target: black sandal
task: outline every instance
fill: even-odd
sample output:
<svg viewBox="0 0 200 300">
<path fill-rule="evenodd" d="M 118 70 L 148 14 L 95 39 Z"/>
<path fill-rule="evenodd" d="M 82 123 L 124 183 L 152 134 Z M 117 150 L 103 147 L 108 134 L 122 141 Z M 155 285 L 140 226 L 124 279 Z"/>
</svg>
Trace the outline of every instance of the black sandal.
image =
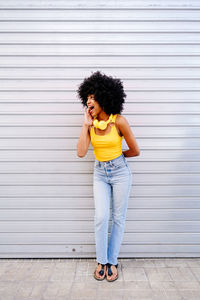
<svg viewBox="0 0 200 300">
<path fill-rule="evenodd" d="M 111 268 L 112 264 L 107 263 L 108 269 L 108 275 L 107 273 L 108 276 L 112 276 L 113 273 L 112 272 Z M 106 277 L 107 281 L 111 282 L 117 280 L 118 278 L 118 272 L 117 275 L 114 279 L 111 280 L 107 278 L 107 276 Z M 119 264 L 117 264 L 113 266 L 115 266 L 117 269 L 118 265 Z"/>
<path fill-rule="evenodd" d="M 104 277 L 102 278 L 96 277 L 96 269 L 94 272 L 94 277 L 96 280 L 100 280 L 100 281 L 104 279 L 106 274 L 104 270 L 104 266 L 107 264 L 102 264 L 98 263 L 98 266 L 100 264 L 102 266 L 100 272 L 99 270 L 99 275 L 103 276 L 104 274 Z"/>
</svg>

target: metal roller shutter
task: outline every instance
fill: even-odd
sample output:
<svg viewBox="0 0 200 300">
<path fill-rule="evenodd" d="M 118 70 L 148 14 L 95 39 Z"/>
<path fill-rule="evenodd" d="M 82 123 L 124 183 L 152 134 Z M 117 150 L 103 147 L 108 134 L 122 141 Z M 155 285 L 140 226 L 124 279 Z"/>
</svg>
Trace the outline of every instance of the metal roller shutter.
<svg viewBox="0 0 200 300">
<path fill-rule="evenodd" d="M 128 158 L 133 174 L 133 182 L 120 257 L 177 257 L 200 256 L 200 158 L 199 154 L 200 144 L 200 14 L 200 1 L 173 0 L 108 1 L 20 0 L 0 1 L 0 186 L 0 257 L 95 257 L 95 246 L 93 220 L 94 212 L 92 192 L 93 150 L 91 146 L 86 157 L 81 159 L 76 156 L 76 145 L 80 133 L 83 117 L 83 110 L 75 91 L 82 80 L 96 70 L 122 79 L 127 95 L 127 101 L 123 113 L 129 121 L 141 151 L 140 157 Z M 127 144 L 123 143 L 124 150 Z"/>
</svg>

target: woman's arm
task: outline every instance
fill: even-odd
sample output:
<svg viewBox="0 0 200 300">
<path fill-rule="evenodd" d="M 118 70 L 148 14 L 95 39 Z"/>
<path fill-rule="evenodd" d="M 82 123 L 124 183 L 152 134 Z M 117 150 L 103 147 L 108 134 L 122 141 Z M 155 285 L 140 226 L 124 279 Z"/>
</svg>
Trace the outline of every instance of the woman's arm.
<svg viewBox="0 0 200 300">
<path fill-rule="evenodd" d="M 89 113 L 88 114 L 86 107 L 85 109 L 85 113 L 84 120 L 81 132 L 80 137 L 77 144 L 77 154 L 79 157 L 83 157 L 87 154 L 90 142 L 90 137 L 89 128 L 91 124 L 92 126 L 92 119 Z"/>
<path fill-rule="evenodd" d="M 140 155 L 140 150 L 137 143 L 135 138 L 133 134 L 129 124 L 125 117 L 121 116 L 123 115 L 118 115 L 116 119 L 116 124 L 124 138 L 129 148 L 129 150 L 123 151 L 124 156 L 127 157 L 137 156 Z"/>
</svg>

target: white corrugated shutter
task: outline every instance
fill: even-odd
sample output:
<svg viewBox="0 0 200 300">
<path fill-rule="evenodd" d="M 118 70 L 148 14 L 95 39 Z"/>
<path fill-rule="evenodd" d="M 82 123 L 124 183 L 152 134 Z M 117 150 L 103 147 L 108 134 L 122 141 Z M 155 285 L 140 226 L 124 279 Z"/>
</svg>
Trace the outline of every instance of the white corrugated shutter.
<svg viewBox="0 0 200 300">
<path fill-rule="evenodd" d="M 83 110 L 75 91 L 83 79 L 97 70 L 122 79 L 127 96 L 124 114 L 128 119 L 141 151 L 141 156 L 128 159 L 133 173 L 133 183 L 120 257 L 199 256 L 200 252 L 200 157 L 199 153 L 200 145 L 200 7 L 199 1 L 173 0 L 108 1 L 20 0 L 0 1 L 0 175 L 0 257 L 95 257 L 95 246 L 93 220 L 94 210 L 92 191 L 93 151 L 91 145 L 87 156 L 81 159 L 76 156 L 76 146 L 80 133 L 83 117 Z"/>
</svg>

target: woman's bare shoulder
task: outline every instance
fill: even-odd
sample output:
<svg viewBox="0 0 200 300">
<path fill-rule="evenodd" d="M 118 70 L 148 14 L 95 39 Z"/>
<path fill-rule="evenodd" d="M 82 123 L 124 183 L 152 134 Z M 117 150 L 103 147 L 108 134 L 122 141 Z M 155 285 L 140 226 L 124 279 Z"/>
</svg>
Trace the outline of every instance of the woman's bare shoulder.
<svg viewBox="0 0 200 300">
<path fill-rule="evenodd" d="M 122 126 L 128 123 L 126 118 L 122 115 L 120 114 L 118 114 L 116 118 L 116 124 L 120 126 L 121 124 Z"/>
</svg>

